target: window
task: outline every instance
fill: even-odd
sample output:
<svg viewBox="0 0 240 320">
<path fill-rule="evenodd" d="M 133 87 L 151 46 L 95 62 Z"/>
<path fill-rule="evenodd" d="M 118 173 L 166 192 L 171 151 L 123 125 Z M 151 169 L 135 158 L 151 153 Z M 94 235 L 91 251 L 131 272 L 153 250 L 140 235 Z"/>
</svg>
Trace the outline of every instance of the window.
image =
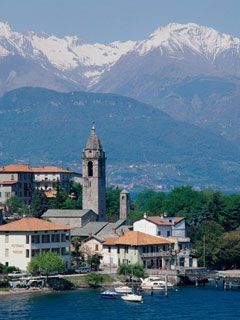
<svg viewBox="0 0 240 320">
<path fill-rule="evenodd" d="M 39 242 L 40 244 L 40 236 L 38 235 L 32 235 L 32 243 L 38 244 Z"/>
<path fill-rule="evenodd" d="M 26 258 L 29 258 L 29 249 L 27 249 L 26 252 Z"/>
<path fill-rule="evenodd" d="M 5 257 L 9 257 L 9 249 L 5 249 Z"/>
<path fill-rule="evenodd" d="M 29 244 L 29 235 L 26 235 L 26 244 Z"/>
<path fill-rule="evenodd" d="M 170 235 L 170 231 L 167 231 L 167 237 L 171 236 Z"/>
<path fill-rule="evenodd" d="M 49 243 L 50 241 L 50 235 L 42 235 L 42 243 Z"/>
<path fill-rule="evenodd" d="M 66 236 L 67 235 L 63 234 L 61 236 L 61 242 L 66 242 Z"/>
<path fill-rule="evenodd" d="M 14 175 L 12 173 L 11 178 L 12 182 L 14 179 Z"/>
<path fill-rule="evenodd" d="M 9 243 L 9 235 L 5 235 L 5 243 Z"/>
<path fill-rule="evenodd" d="M 99 245 L 97 243 L 95 246 L 95 251 L 98 251 L 99 249 Z"/>
<path fill-rule="evenodd" d="M 159 237 L 161 235 L 161 231 L 158 231 L 157 234 Z"/>
<path fill-rule="evenodd" d="M 5 192 L 5 197 L 8 198 L 11 196 L 11 192 Z"/>
<path fill-rule="evenodd" d="M 108 252 L 111 253 L 111 247 L 108 247 Z"/>
<path fill-rule="evenodd" d="M 125 246 L 125 253 L 128 253 L 128 246 Z"/>
<path fill-rule="evenodd" d="M 60 234 L 53 234 L 52 237 L 52 242 L 60 242 Z"/>
<path fill-rule="evenodd" d="M 88 163 L 88 176 L 91 177 L 93 176 L 93 163 L 94 162 L 90 161 Z"/>
<path fill-rule="evenodd" d="M 120 254 L 120 247 L 117 247 L 117 254 Z"/>
</svg>

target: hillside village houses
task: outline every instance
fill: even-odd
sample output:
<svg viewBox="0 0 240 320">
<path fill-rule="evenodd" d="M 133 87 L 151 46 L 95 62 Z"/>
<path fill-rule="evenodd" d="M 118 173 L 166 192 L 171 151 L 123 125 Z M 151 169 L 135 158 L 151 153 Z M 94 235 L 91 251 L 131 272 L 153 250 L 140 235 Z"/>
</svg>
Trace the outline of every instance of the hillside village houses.
<svg viewBox="0 0 240 320">
<path fill-rule="evenodd" d="M 19 267 L 24 268 L 31 257 L 42 250 L 54 250 L 63 255 L 67 251 L 63 250 L 69 245 L 70 227 L 72 238 L 76 237 L 82 241 L 81 249 L 91 255 L 100 255 L 102 266 L 117 266 L 122 263 L 141 263 L 147 268 L 169 268 L 173 269 L 179 266 L 190 267 L 197 266 L 196 260 L 191 254 L 190 239 L 186 237 L 185 226 L 185 219 L 178 217 L 170 217 L 150 216 L 146 215 L 132 225 L 129 225 L 130 203 L 130 193 L 124 189 L 120 194 L 120 214 L 117 222 L 110 222 L 105 219 L 106 207 L 106 169 L 105 165 L 106 159 L 104 150 L 93 126 L 82 155 L 82 172 L 83 206 L 82 210 L 69 210 L 57 209 L 47 210 L 42 216 L 41 222 L 34 220 L 30 228 L 21 228 L 21 223 L 25 225 L 29 218 L 24 218 L 14 225 L 14 230 L 11 230 L 11 223 L 0 227 L 1 241 L 4 246 L 0 248 L 0 263 L 13 263 Z M 10 165 L 0 168 L 0 202 L 13 193 L 28 203 L 31 197 L 31 193 L 34 188 L 52 189 L 55 181 L 62 182 L 67 189 L 74 172 L 55 167 L 34 168 L 24 165 Z M 46 230 L 37 227 L 45 222 L 50 224 Z M 18 261 L 16 254 L 21 254 L 25 253 L 25 258 Z M 37 243 L 29 238 L 38 232 Z M 60 242 L 52 241 L 55 231 Z M 21 249 L 13 249 L 20 243 Z M 52 226 L 59 226 L 54 231 Z M 15 238 L 17 233 L 20 238 Z M 48 237 L 44 237 L 45 232 Z"/>
<path fill-rule="evenodd" d="M 28 204 L 35 189 L 44 190 L 48 196 L 50 190 L 51 191 L 54 190 L 56 184 L 58 181 L 65 190 L 69 191 L 71 182 L 74 176 L 80 176 L 78 174 L 66 169 L 52 166 L 42 167 L 30 167 L 29 165 L 21 164 L 11 164 L 1 167 L 0 168 L 0 202 L 4 203 L 8 199 L 12 196 L 18 196 L 23 202 Z"/>
</svg>

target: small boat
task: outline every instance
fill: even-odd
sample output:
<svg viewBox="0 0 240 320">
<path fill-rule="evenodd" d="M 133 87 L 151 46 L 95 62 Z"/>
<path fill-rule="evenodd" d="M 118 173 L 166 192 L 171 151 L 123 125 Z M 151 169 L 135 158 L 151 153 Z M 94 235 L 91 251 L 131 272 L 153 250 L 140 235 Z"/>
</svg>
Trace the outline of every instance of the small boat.
<svg viewBox="0 0 240 320">
<path fill-rule="evenodd" d="M 114 291 L 109 290 L 105 290 L 107 291 L 101 292 L 101 295 L 103 298 L 114 299 L 116 298 L 118 294 Z"/>
<path fill-rule="evenodd" d="M 135 302 L 142 303 L 143 302 L 142 295 L 140 295 L 132 293 L 130 293 L 123 295 L 121 298 L 125 301 L 131 302 Z"/>
<path fill-rule="evenodd" d="M 113 290 L 116 290 L 114 291 L 121 294 L 132 293 L 132 289 L 130 287 L 126 286 L 121 286 L 117 287 Z"/>
<path fill-rule="evenodd" d="M 167 286 L 168 290 L 169 289 L 174 287 L 174 284 L 162 280 L 158 277 L 149 277 L 145 279 L 141 279 L 142 283 L 141 284 L 141 289 L 146 290 L 165 290 L 166 286 Z"/>
</svg>

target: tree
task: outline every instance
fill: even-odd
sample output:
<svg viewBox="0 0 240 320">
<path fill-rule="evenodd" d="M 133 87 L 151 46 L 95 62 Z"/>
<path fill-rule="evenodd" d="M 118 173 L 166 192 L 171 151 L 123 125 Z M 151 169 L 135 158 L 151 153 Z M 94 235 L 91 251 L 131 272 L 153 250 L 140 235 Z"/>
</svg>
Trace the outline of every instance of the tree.
<svg viewBox="0 0 240 320">
<path fill-rule="evenodd" d="M 119 215 L 120 196 L 121 189 L 110 187 L 109 186 L 106 190 L 106 213 L 108 220 L 114 221 L 114 220 L 118 219 Z"/>
<path fill-rule="evenodd" d="M 144 269 L 143 265 L 137 264 L 122 264 L 118 266 L 117 272 L 119 275 L 132 276 L 139 278 L 143 277 L 144 275 Z"/>
<path fill-rule="evenodd" d="M 90 273 L 88 274 L 87 274 L 85 278 L 87 283 L 91 286 L 93 287 L 97 287 L 102 283 L 104 279 L 103 275 L 95 273 Z"/>
<path fill-rule="evenodd" d="M 79 251 L 81 244 L 81 238 L 77 237 L 73 237 L 71 242 L 73 249 L 73 259 L 74 257 L 73 261 L 77 267 L 79 265 L 80 255 L 80 249 Z"/>
<path fill-rule="evenodd" d="M 240 230 L 236 230 L 228 233 L 226 233 L 222 236 L 220 256 L 221 266 L 225 268 L 234 269 L 239 269 L 240 267 Z"/>
<path fill-rule="evenodd" d="M 91 255 L 93 256 L 88 256 L 87 262 L 91 267 L 92 270 L 97 271 L 99 270 L 99 268 L 101 261 L 101 257 L 97 255 Z"/>
<path fill-rule="evenodd" d="M 44 212 L 47 211 L 48 207 L 48 200 L 43 190 L 35 190 L 32 197 L 30 205 L 30 214 L 35 217 L 41 217 Z"/>
<path fill-rule="evenodd" d="M 8 199 L 7 199 L 6 203 L 5 203 L 8 209 L 8 212 L 12 214 L 17 213 L 15 214 L 24 215 L 29 215 L 29 210 L 28 206 L 21 201 L 21 199 L 16 196 L 13 196 Z"/>
<path fill-rule="evenodd" d="M 205 261 L 206 267 L 214 267 L 218 266 L 220 262 L 219 258 L 219 254 L 221 250 L 221 238 L 224 233 L 224 228 L 216 222 L 212 221 L 204 221 L 197 229 L 193 238 L 194 246 L 198 257 L 199 265 L 203 266 Z"/>
<path fill-rule="evenodd" d="M 64 261 L 62 257 L 56 253 L 52 252 L 43 252 L 38 255 L 34 257 L 33 257 L 28 266 L 28 270 L 31 274 L 36 275 L 43 274 L 47 276 L 51 273 L 58 272 L 64 272 L 65 270 L 65 265 Z"/>
<path fill-rule="evenodd" d="M 166 197 L 165 193 L 155 191 L 150 189 L 145 189 L 145 190 L 139 193 L 138 193 L 136 201 L 135 200 L 136 205 L 136 209 L 140 209 L 140 210 L 145 212 L 149 212 L 153 214 L 159 214 L 163 212 L 163 203 Z"/>
</svg>

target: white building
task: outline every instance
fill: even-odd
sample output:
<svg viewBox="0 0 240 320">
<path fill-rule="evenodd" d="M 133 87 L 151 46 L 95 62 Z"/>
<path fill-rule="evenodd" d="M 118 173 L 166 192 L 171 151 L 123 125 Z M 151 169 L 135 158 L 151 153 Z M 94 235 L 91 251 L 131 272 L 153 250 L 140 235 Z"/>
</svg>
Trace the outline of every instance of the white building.
<svg viewBox="0 0 240 320">
<path fill-rule="evenodd" d="M 56 187 L 56 183 L 60 183 L 61 187 L 63 187 L 65 190 L 70 191 L 71 183 L 72 177 L 73 179 L 74 172 L 63 168 L 52 166 L 49 166 L 45 167 L 36 167 L 32 168 L 32 170 L 34 174 L 34 178 L 35 188 L 41 190 L 54 190 Z"/>
<path fill-rule="evenodd" d="M 134 231 L 138 231 L 147 233 L 148 234 L 156 236 L 169 237 L 186 237 L 186 230 L 185 219 L 182 217 L 175 217 L 153 216 L 149 216 L 145 213 L 143 219 L 137 220 L 139 221 L 134 222 L 133 227 Z"/>
<path fill-rule="evenodd" d="M 68 269 L 71 265 L 70 242 L 70 232 L 71 228 L 62 225 L 58 225 L 48 221 L 32 217 L 28 217 L 20 220 L 16 221 L 0 226 L 0 263 L 1 263 L 7 266 L 15 266 L 22 270 L 27 270 L 28 265 L 32 258 L 39 253 L 47 251 L 55 252 L 62 256 Z"/>
<path fill-rule="evenodd" d="M 177 262 L 178 266 L 187 267 L 197 267 L 197 260 L 194 256 L 191 251 L 192 245 L 189 237 L 186 237 L 186 225 L 184 217 L 176 217 L 154 216 L 149 216 L 146 214 L 144 214 L 144 218 L 133 223 L 133 230 L 142 232 L 150 235 L 157 236 L 165 237 L 170 240 L 174 242 L 174 248 L 177 258 Z"/>
</svg>

